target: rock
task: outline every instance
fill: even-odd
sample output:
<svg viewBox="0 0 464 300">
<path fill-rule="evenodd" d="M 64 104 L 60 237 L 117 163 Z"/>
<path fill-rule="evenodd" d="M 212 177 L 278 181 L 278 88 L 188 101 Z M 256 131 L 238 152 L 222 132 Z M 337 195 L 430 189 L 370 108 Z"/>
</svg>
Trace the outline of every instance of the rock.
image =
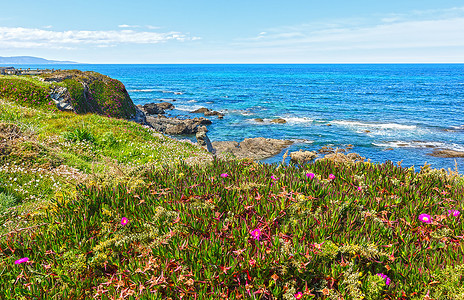
<svg viewBox="0 0 464 300">
<path fill-rule="evenodd" d="M 229 153 L 233 155 L 239 159 L 246 158 L 250 158 L 255 160 L 259 160 L 271 157 L 280 153 L 283 149 L 294 143 L 291 141 L 266 138 L 258 137 L 260 138 L 249 138 L 244 140 L 240 143 L 235 141 L 213 142 L 212 145 L 216 150 L 217 153 Z"/>
<path fill-rule="evenodd" d="M 147 121 L 146 116 L 142 109 L 142 105 L 136 105 L 135 109 L 136 111 L 135 115 L 130 119 L 128 120 L 144 125 L 148 125 Z"/>
<path fill-rule="evenodd" d="M 464 157 L 464 152 L 447 149 L 434 149 L 432 153 L 426 154 L 428 155 L 436 157 L 449 158 Z"/>
<path fill-rule="evenodd" d="M 288 122 L 286 120 L 281 118 L 279 118 L 271 120 L 271 123 L 274 123 L 283 124 Z"/>
<path fill-rule="evenodd" d="M 211 121 L 205 118 L 201 118 L 187 119 L 184 120 L 176 118 L 166 118 L 168 117 L 158 115 L 158 117 L 148 116 L 146 119 L 148 124 L 157 131 L 168 134 L 172 135 L 189 134 L 194 134 L 198 131 L 200 126 L 204 125 L 208 125 L 212 123 Z"/>
<path fill-rule="evenodd" d="M 160 108 L 162 108 L 164 110 L 170 110 L 175 108 L 173 104 L 168 102 L 163 102 L 155 104 Z"/>
<path fill-rule="evenodd" d="M 67 88 L 60 86 L 53 86 L 51 89 L 50 93 L 50 97 L 54 102 L 55 103 L 57 108 L 62 111 L 74 111 L 74 109 L 71 103 L 71 97 L 69 93 Z"/>
<path fill-rule="evenodd" d="M 300 151 L 290 153 L 291 160 L 290 161 L 297 164 L 302 165 L 313 160 L 318 156 L 316 152 L 310 151 L 306 151 L 298 150 Z"/>
<path fill-rule="evenodd" d="M 256 118 L 255 117 L 254 121 L 261 123 L 265 121 L 261 118 Z"/>
<path fill-rule="evenodd" d="M 208 111 L 203 114 L 206 116 L 217 116 L 219 118 L 223 118 L 224 116 L 224 115 L 216 111 Z"/>
<path fill-rule="evenodd" d="M 150 103 L 143 105 L 143 108 L 142 108 L 146 114 L 150 115 L 161 114 L 165 114 L 165 112 L 163 108 L 159 106 L 159 103 Z"/>
<path fill-rule="evenodd" d="M 213 153 L 214 153 L 214 150 L 210 140 L 207 135 L 205 130 L 206 128 L 205 126 L 201 126 L 197 132 L 196 134 L 196 138 L 198 143 L 201 147 L 205 147 L 208 152 Z"/>
<path fill-rule="evenodd" d="M 333 153 L 325 155 L 321 160 L 328 160 L 339 163 L 353 163 L 363 161 L 365 160 L 365 158 L 356 153 L 349 153 L 345 155 L 345 154 L 335 152 L 337 153 Z"/>
<path fill-rule="evenodd" d="M 194 111 L 190 112 L 191 113 L 205 113 L 210 111 L 210 109 L 203 107 L 201 108 L 200 108 Z"/>
</svg>

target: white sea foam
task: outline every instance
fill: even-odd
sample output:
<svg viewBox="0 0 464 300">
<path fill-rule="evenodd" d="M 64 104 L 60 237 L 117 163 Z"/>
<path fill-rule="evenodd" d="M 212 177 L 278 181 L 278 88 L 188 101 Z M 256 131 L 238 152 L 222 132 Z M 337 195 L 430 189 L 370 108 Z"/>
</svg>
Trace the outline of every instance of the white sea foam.
<svg viewBox="0 0 464 300">
<path fill-rule="evenodd" d="M 311 144 L 315 142 L 313 140 L 299 139 L 291 139 L 289 140 L 297 144 Z"/>
<path fill-rule="evenodd" d="M 196 103 L 198 101 L 196 100 L 190 100 L 186 102 L 192 103 Z"/>
<path fill-rule="evenodd" d="M 432 141 L 428 142 L 429 141 L 387 141 L 383 142 L 372 143 L 375 146 L 390 148 L 440 148 L 458 151 L 464 151 L 464 145 L 461 145 L 453 143 L 436 142 Z"/>
<path fill-rule="evenodd" d="M 204 106 L 196 105 L 177 105 L 176 104 L 175 109 L 183 111 L 187 111 L 190 112 L 201 108 Z"/>
<path fill-rule="evenodd" d="M 292 124 L 304 124 L 313 123 L 314 120 L 310 118 L 304 117 L 280 117 L 283 119 L 287 121 L 287 123 Z"/>
<path fill-rule="evenodd" d="M 413 125 L 408 125 L 393 123 L 367 123 L 355 121 L 345 121 L 341 120 L 343 121 L 332 121 L 331 124 L 335 124 L 343 126 L 350 127 L 370 129 L 382 129 L 403 130 L 413 130 L 417 129 L 417 126 Z"/>
<path fill-rule="evenodd" d="M 152 89 L 130 89 L 132 90 L 128 90 L 128 92 L 153 92 L 158 90 Z"/>
<path fill-rule="evenodd" d="M 183 92 L 173 91 L 165 90 L 160 91 L 163 93 L 171 93 L 177 95 L 183 95 Z"/>
</svg>

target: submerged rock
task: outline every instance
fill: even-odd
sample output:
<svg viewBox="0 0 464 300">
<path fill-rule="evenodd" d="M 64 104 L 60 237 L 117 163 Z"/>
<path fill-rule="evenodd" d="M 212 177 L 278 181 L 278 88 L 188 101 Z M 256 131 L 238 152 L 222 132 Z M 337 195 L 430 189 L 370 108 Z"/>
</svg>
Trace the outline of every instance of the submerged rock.
<svg viewBox="0 0 464 300">
<path fill-rule="evenodd" d="M 206 116 L 216 116 L 221 119 L 224 117 L 224 114 L 221 113 L 217 111 L 213 111 L 207 108 L 203 107 L 196 110 L 189 112 L 192 113 L 202 113 Z"/>
<path fill-rule="evenodd" d="M 249 138 L 244 140 L 240 143 L 235 141 L 231 141 L 213 142 L 212 145 L 216 150 L 217 153 L 229 153 L 239 159 L 248 158 L 259 160 L 267 158 L 274 156 L 278 154 L 285 148 L 294 143 L 288 140 L 282 140 L 259 137 L 260 138 Z"/>
<path fill-rule="evenodd" d="M 278 119 L 274 119 L 270 121 L 272 123 L 283 124 L 288 122 L 286 120 L 281 118 L 276 118 Z"/>
<path fill-rule="evenodd" d="M 447 149 L 436 149 L 432 151 L 434 152 L 428 154 L 428 155 L 436 157 L 449 158 L 464 157 L 464 152 Z"/>
</svg>

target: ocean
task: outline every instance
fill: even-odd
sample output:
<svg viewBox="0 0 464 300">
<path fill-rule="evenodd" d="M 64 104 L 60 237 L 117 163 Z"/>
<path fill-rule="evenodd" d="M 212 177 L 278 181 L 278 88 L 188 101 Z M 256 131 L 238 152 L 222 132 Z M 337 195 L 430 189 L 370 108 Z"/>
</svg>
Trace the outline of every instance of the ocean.
<svg viewBox="0 0 464 300">
<path fill-rule="evenodd" d="M 440 148 L 464 151 L 464 64 L 333 64 L 209 65 L 104 65 L 79 64 L 75 65 L 41 65 L 16 67 L 77 69 L 95 71 L 122 81 L 135 104 L 165 101 L 172 102 L 177 109 L 167 112 L 172 115 L 194 117 L 189 112 L 201 107 L 205 107 L 225 113 L 225 118 L 208 117 L 214 122 L 208 128 L 208 136 L 213 141 L 235 140 L 241 142 L 244 138 L 261 137 L 294 140 L 289 151 L 306 150 L 316 150 L 326 145 L 342 148 L 353 145 L 351 150 L 375 162 L 402 161 L 402 166 L 415 166 L 417 172 L 426 162 L 434 168 L 455 168 L 455 160 L 461 173 L 464 169 L 464 158 L 442 158 L 430 156 L 434 148 Z M 263 162 L 269 163 L 281 162 L 284 152 Z M 276 118 L 284 118 L 288 123 L 274 124 L 269 121 Z M 193 136 L 182 136 L 178 138 L 195 140 Z M 257 122 L 255 118 L 261 118 L 265 122 Z"/>
</svg>

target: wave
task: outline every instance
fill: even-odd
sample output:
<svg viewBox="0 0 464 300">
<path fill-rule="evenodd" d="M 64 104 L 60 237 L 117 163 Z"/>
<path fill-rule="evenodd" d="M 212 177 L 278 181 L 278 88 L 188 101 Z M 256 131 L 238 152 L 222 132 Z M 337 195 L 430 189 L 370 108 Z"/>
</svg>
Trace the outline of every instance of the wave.
<svg viewBox="0 0 464 300">
<path fill-rule="evenodd" d="M 440 148 L 458 151 L 464 151 L 464 145 L 461 145 L 453 143 L 436 142 L 430 141 L 388 141 L 384 142 L 371 143 L 375 146 L 389 148 Z"/>
<path fill-rule="evenodd" d="M 175 108 L 177 110 L 186 111 L 190 112 L 201 108 L 204 106 L 196 105 L 176 105 Z"/>
<path fill-rule="evenodd" d="M 163 93 L 171 93 L 177 95 L 181 95 L 185 94 L 183 92 L 173 91 L 165 90 L 160 91 Z"/>
<path fill-rule="evenodd" d="M 350 127 L 356 127 L 378 129 L 384 129 L 403 130 L 413 130 L 417 129 L 417 125 L 408 125 L 393 123 L 365 123 L 357 121 L 332 121 L 331 124 L 335 124 Z"/>
<path fill-rule="evenodd" d="M 130 92 L 154 92 L 158 90 L 153 89 L 131 89 L 127 91 Z"/>
<path fill-rule="evenodd" d="M 292 124 L 304 124 L 313 123 L 314 121 L 313 119 L 305 117 L 280 117 L 283 119 L 287 121 L 287 123 Z"/>
<path fill-rule="evenodd" d="M 315 142 L 313 140 L 299 139 L 291 139 L 289 140 L 297 144 L 311 144 Z"/>
</svg>

